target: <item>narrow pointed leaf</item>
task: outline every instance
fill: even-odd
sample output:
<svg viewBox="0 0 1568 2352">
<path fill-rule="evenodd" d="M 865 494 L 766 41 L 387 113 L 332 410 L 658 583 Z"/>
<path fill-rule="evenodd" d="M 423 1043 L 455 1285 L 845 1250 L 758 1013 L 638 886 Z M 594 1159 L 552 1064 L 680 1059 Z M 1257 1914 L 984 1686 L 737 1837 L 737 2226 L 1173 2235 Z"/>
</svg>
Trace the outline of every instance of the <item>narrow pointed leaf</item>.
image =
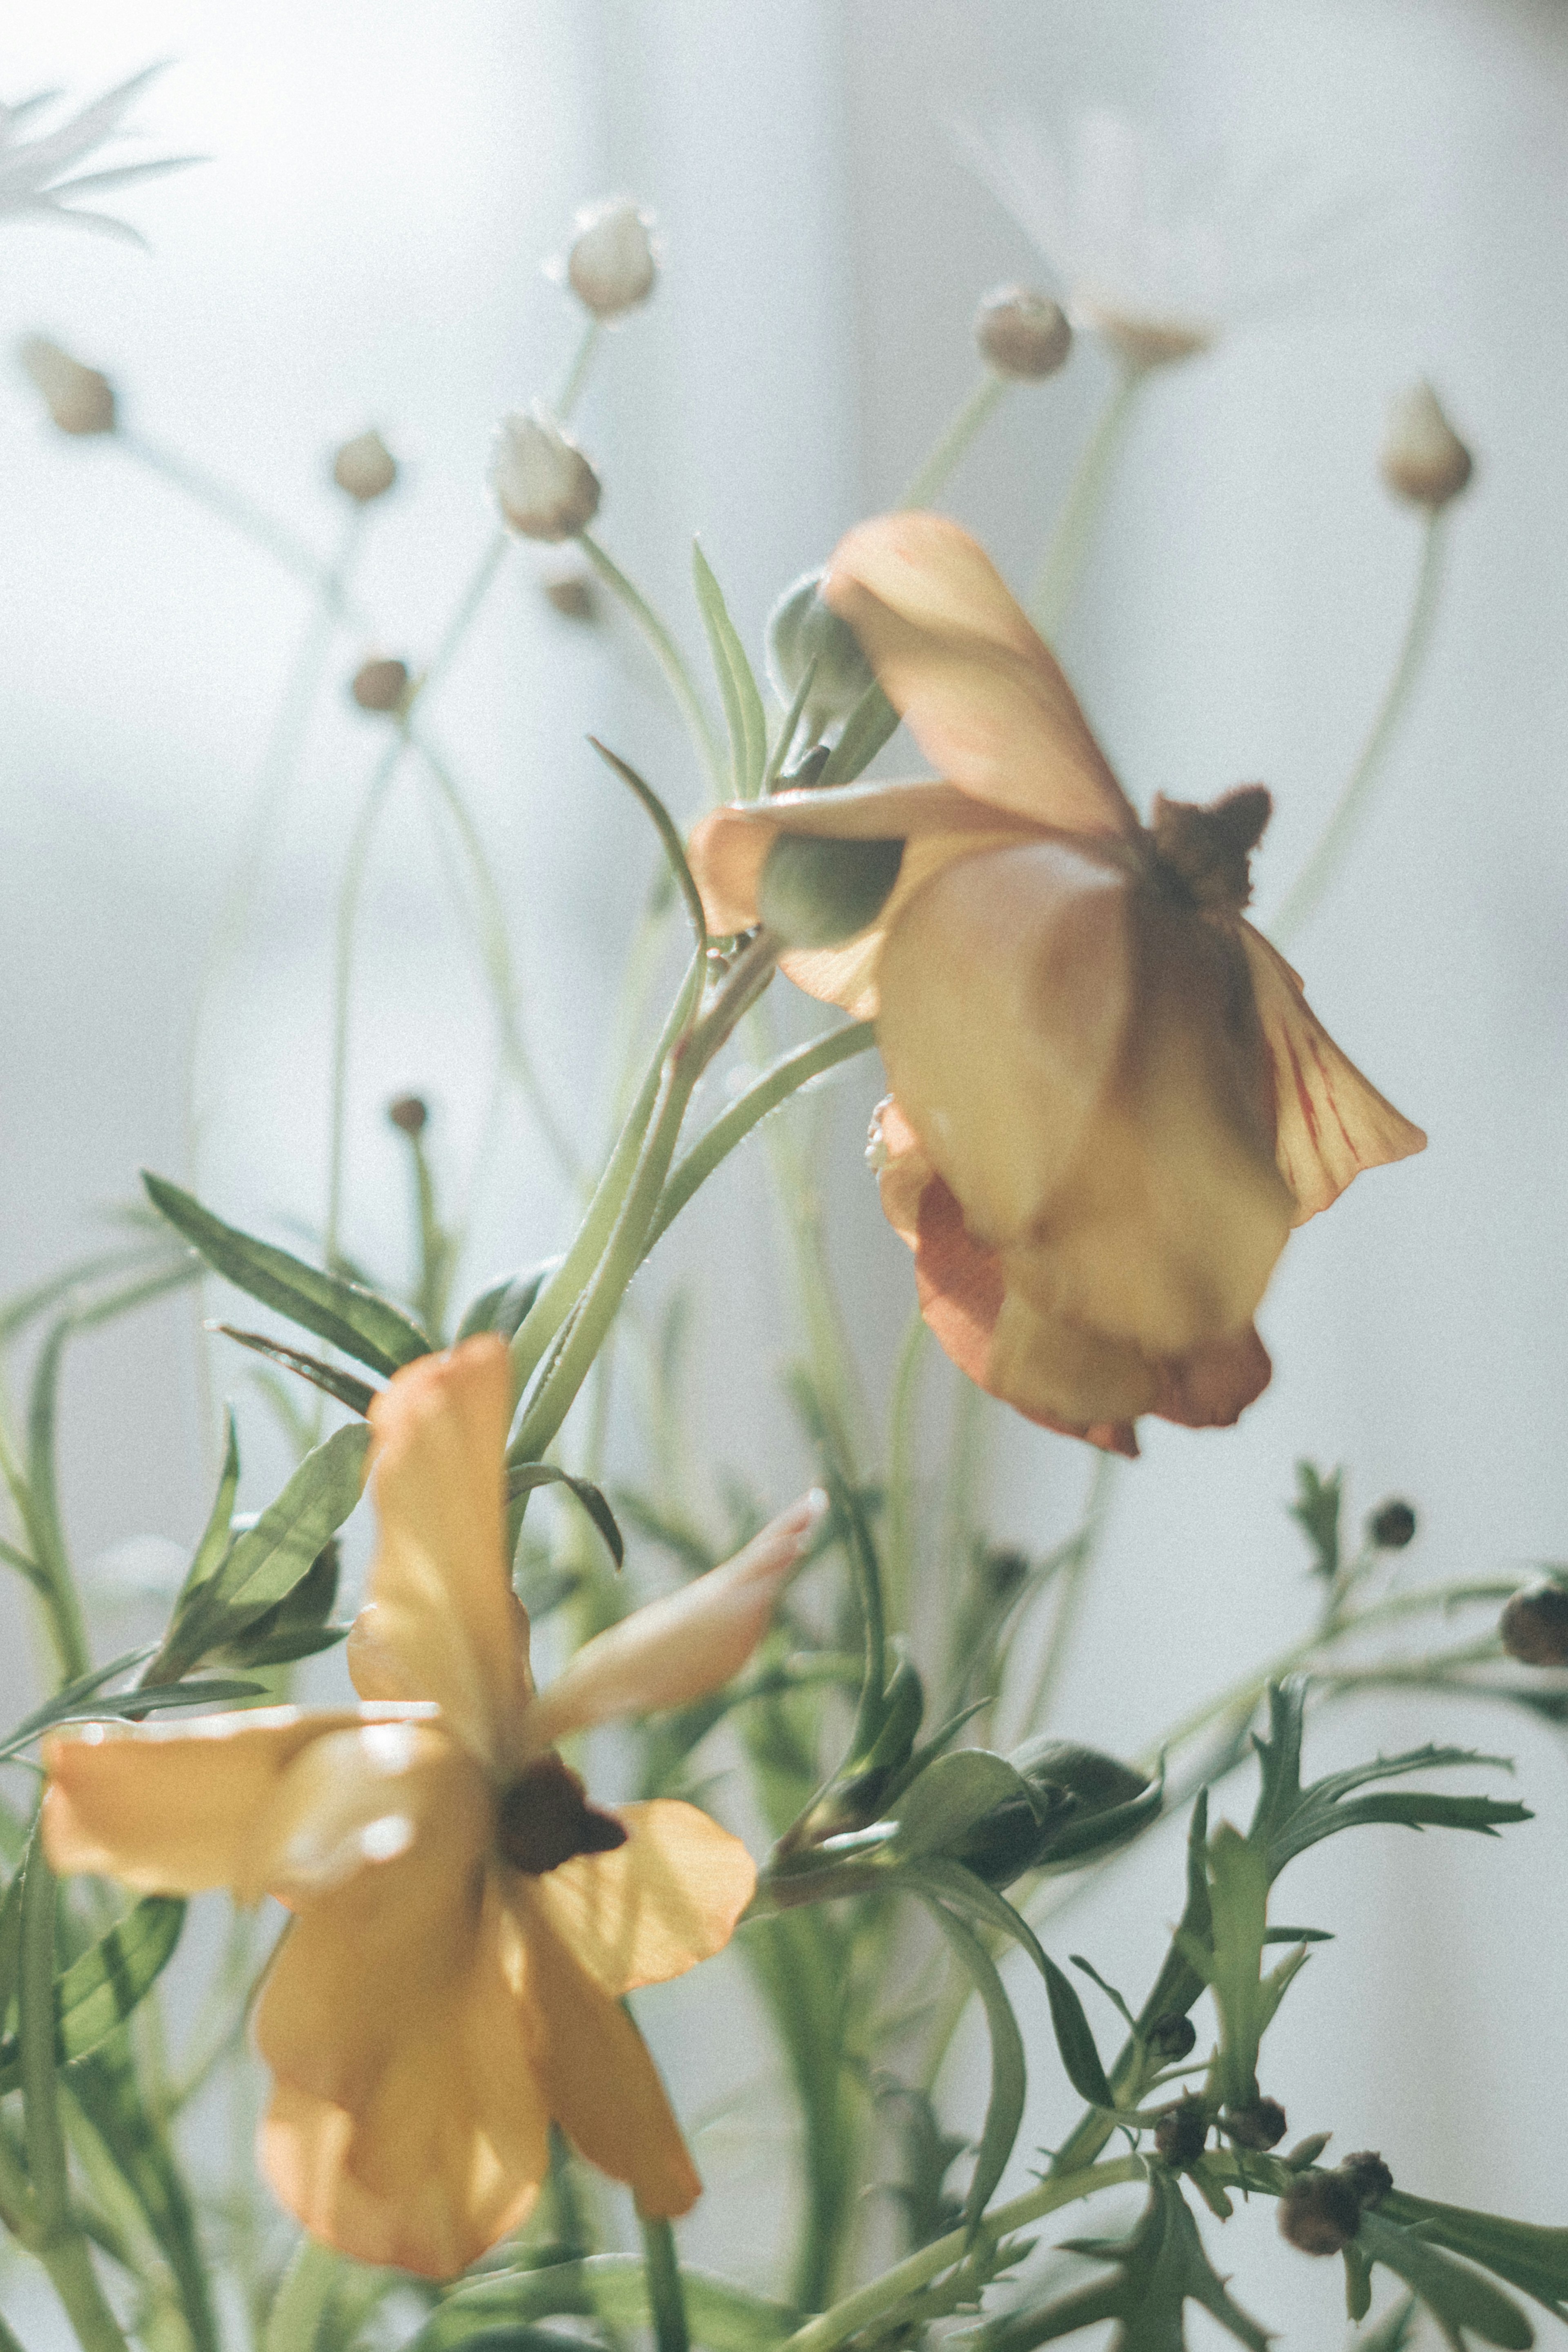
<svg viewBox="0 0 1568 2352">
<path fill-rule="evenodd" d="M 823 788 L 855 781 L 897 730 L 900 717 L 878 684 L 869 686 L 851 712 L 818 781 Z"/>
<path fill-rule="evenodd" d="M 240 1471 L 237 1423 L 231 1407 L 226 1410 L 226 1446 L 218 1486 L 209 1517 L 195 1549 L 178 1598 L 177 1606 L 216 1573 L 233 1541 L 232 1522 Z"/>
<path fill-rule="evenodd" d="M 511 1500 L 543 1486 L 559 1485 L 567 1488 L 581 1504 L 601 1535 L 618 1570 L 624 1564 L 625 1542 L 609 1503 L 598 1486 L 550 1463 L 536 1463 L 513 1467 L 509 1475 L 508 1489 Z"/>
<path fill-rule="evenodd" d="M 1479 2273 L 1457 2263 L 1424 2237 L 1399 2226 L 1379 2211 L 1363 2213 L 1356 2237 L 1364 2257 L 1394 2272 L 1410 2286 L 1456 2347 L 1462 2346 L 1462 2331 L 1469 2331 L 1507 2352 L 1526 2352 L 1535 2340 L 1532 2326 L 1518 2305 Z"/>
<path fill-rule="evenodd" d="M 263 1335 L 220 1322 L 208 1326 L 245 1348 L 287 1368 L 362 1417 L 367 1416 L 379 1390 L 316 1357 Z"/>
<path fill-rule="evenodd" d="M 59 1976 L 55 1988 L 57 2054 L 62 2064 L 84 2056 L 107 2038 L 134 2010 L 170 1960 L 179 1939 L 186 1907 L 183 1899 L 152 1895 L 138 1903 L 125 1919 L 110 1929 Z M 20 2053 L 15 2036 L 0 2040 L 0 2095 L 17 2087 L 20 2081 Z"/>
<path fill-rule="evenodd" d="M 979 2222 L 1000 2180 L 1015 2144 L 1022 2118 L 1026 2087 L 1026 2071 L 1022 2037 L 1008 1997 L 992 1958 L 980 1940 L 946 1905 L 927 1895 L 928 1906 L 984 2006 L 991 2045 L 991 2086 L 975 2165 L 963 2212 L 971 2230 Z"/>
<path fill-rule="evenodd" d="M 732 777 L 737 797 L 753 798 L 760 789 L 766 760 L 766 727 L 763 703 L 752 667 L 731 618 L 720 585 L 698 542 L 693 541 L 693 568 L 695 587 L 723 701 L 731 740 Z"/>
<path fill-rule="evenodd" d="M 1387 2221 L 1419 2228 L 1424 2238 L 1489 2270 L 1535 2299 L 1556 2317 L 1568 2319 L 1568 2228 L 1532 2224 L 1430 2201 L 1395 2190 L 1384 2198 L 1378 2210 Z"/>
</svg>

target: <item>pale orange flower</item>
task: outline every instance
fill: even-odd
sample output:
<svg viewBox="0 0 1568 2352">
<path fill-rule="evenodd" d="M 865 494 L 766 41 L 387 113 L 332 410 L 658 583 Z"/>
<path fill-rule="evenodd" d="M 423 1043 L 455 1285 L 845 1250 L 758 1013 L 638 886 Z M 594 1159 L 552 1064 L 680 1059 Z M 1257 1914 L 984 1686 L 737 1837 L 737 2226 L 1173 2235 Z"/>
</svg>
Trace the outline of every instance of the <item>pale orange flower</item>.
<svg viewBox="0 0 1568 2352">
<path fill-rule="evenodd" d="M 714 932 L 755 925 L 768 853 L 783 834 L 904 845 L 892 891 L 871 925 L 840 945 L 791 951 L 783 968 L 808 992 L 876 1023 L 892 1093 L 872 1139 L 887 1216 L 914 1251 L 922 1312 L 948 1353 L 973 1379 L 1037 1422 L 1130 1454 L 1142 1412 L 1195 1426 L 1229 1423 L 1267 1385 L 1270 1365 L 1251 1320 L 1289 1229 L 1329 1204 L 1358 1171 L 1420 1150 L 1426 1139 L 1369 1085 L 1317 1023 L 1286 962 L 1240 915 L 1250 893 L 1247 858 L 1268 816 L 1268 794 L 1251 786 L 1205 810 L 1157 802 L 1152 826 L 1141 826 L 1056 663 L 979 546 L 954 523 L 931 513 L 900 513 L 861 524 L 836 550 L 821 593 L 854 631 L 885 692 L 945 781 L 793 791 L 714 813 L 696 828 L 690 856 Z"/>
<path fill-rule="evenodd" d="M 754 1867 L 741 1843 L 690 1804 L 662 1801 L 600 1811 L 553 1750 L 558 1738 L 623 1713 L 681 1705 L 730 1678 L 763 1634 L 779 1588 L 808 1541 L 820 1497 L 785 1513 L 733 1560 L 589 1642 L 542 1695 L 530 1675 L 528 1619 L 512 1594 L 504 1548 L 503 1454 L 511 1404 L 506 1347 L 488 1335 L 400 1370 L 371 1409 L 379 1541 L 348 1658 L 363 1706 L 330 1712 L 277 1708 L 167 1725 L 97 1725 L 46 1742 L 45 1849 L 57 1870 L 101 1872 L 138 1889 L 184 1895 L 225 1885 L 246 1903 L 271 1892 L 296 1914 L 266 1979 L 256 2015 L 256 2041 L 276 2080 L 260 2136 L 263 2166 L 279 2198 L 312 2234 L 362 2260 L 449 2277 L 527 2217 L 544 2175 L 552 2117 L 584 2155 L 631 2189 L 650 2217 L 685 2212 L 701 2188 L 656 2069 L 620 1996 L 680 1974 L 725 1945 L 754 1887 Z"/>
</svg>

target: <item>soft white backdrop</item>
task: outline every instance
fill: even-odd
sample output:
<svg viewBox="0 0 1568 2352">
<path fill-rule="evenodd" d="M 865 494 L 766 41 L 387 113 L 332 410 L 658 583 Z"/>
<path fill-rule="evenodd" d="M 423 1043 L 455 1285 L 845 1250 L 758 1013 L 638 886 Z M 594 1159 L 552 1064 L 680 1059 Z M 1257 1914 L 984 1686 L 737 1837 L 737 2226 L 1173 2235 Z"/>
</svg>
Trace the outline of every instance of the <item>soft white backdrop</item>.
<svg viewBox="0 0 1568 2352">
<path fill-rule="evenodd" d="M 153 256 L 37 226 L 0 247 L 0 333 L 51 331 L 114 373 L 138 424 L 237 478 L 325 549 L 336 527 L 321 449 L 374 419 L 410 462 L 362 575 L 388 652 L 426 652 L 489 527 L 480 478 L 493 417 L 558 381 L 574 336 L 569 307 L 537 271 L 584 195 L 628 187 L 659 212 L 668 270 L 654 309 L 614 337 L 580 421 L 607 475 L 604 540 L 679 614 L 696 530 L 752 643 L 775 589 L 900 488 L 973 378 L 967 320 L 983 287 L 1041 272 L 1021 233 L 954 158 L 952 119 L 1019 102 L 1053 130 L 1086 103 L 1124 107 L 1176 148 L 1289 161 L 1370 198 L 1340 287 L 1156 384 L 1134 429 L 1062 652 L 1135 799 L 1267 779 L 1279 811 L 1258 870 L 1265 918 L 1316 835 L 1382 688 L 1416 557 L 1416 525 L 1379 490 L 1372 465 L 1387 395 L 1428 372 L 1479 453 L 1431 667 L 1350 868 L 1296 950 L 1319 1012 L 1434 1142 L 1422 1162 L 1370 1179 L 1293 1244 L 1263 1314 L 1276 1382 L 1235 1434 L 1152 1431 L 1126 1478 L 1059 1711 L 1063 1728 L 1133 1750 L 1192 1694 L 1282 1646 L 1309 1616 L 1299 1544 L 1279 1513 L 1299 1454 L 1349 1465 L 1355 1509 L 1401 1491 L 1423 1515 L 1412 1573 L 1487 1571 L 1563 1551 L 1565 984 L 1568 315 L 1568 21 L 1544 0 L 462 0 L 233 11 L 208 0 L 12 0 L 0 68 L 10 98 L 48 80 L 88 92 L 159 54 L 180 61 L 137 111 L 153 147 L 200 148 L 211 163 L 127 198 Z M 2 1286 L 47 1272 L 142 1163 L 182 1171 L 185 1039 L 207 938 L 304 600 L 283 574 L 107 449 L 51 440 L 18 382 L 0 395 L 6 718 L 0 750 Z M 1560 2222 L 1565 1795 L 1559 1744 L 1508 1718 L 1378 1704 L 1321 1736 L 1325 1761 L 1436 1733 L 1516 1752 L 1537 1823 L 1492 1845 L 1363 1832 L 1297 1865 L 1289 1916 L 1334 1924 L 1278 2029 L 1271 2076 L 1296 2126 L 1383 2147 L 1412 2188 Z M 603 731 L 685 807 L 699 797 L 652 674 L 618 630 L 589 639 L 542 606 L 527 551 L 515 560 L 430 716 L 472 783 L 508 888 L 547 1070 L 584 1144 L 597 1133 L 613 955 L 638 902 L 644 845 L 581 739 Z M 320 1203 L 331 891 L 377 740 L 338 687 L 363 648 L 346 635 L 265 882 L 266 941 L 224 1003 L 229 1060 L 203 1158 L 208 1190 L 242 1220 Z M 353 1098 L 356 1244 L 397 1248 L 402 1193 L 378 1105 L 408 1084 L 429 1089 L 455 1160 L 478 1138 L 489 1072 L 487 1016 L 441 900 L 424 813 L 409 789 L 392 811 L 368 898 Z M 186 1316 L 173 1310 L 82 1354 L 69 1379 L 71 1527 L 87 1559 L 133 1534 L 189 1537 L 205 1480 Z M 702 1397 L 712 1444 L 782 1495 L 800 1468 L 769 1379 L 784 1344 L 753 1168 L 726 1177 L 713 1240 L 694 1258 L 720 1363 Z M 1058 383 L 1015 395 L 951 488 L 952 505 L 1024 583 L 1107 379 L 1087 352 Z M 905 1311 L 908 1265 L 877 1215 L 857 1155 L 874 1079 L 858 1064 L 833 1098 L 838 1257 L 874 1388 Z M 1071 1946 L 1136 1984 L 1176 1903 L 1177 1852 L 1164 1838 L 1074 1919 Z M 1258 2216 L 1225 2232 L 1223 2267 L 1304 2346 L 1340 2341 L 1338 2269 L 1287 2255 Z M 515 1121 L 492 1160 L 479 1213 L 475 1279 L 555 1244 L 560 1196 Z M 750 2271 L 773 2154 L 742 2122 L 703 2150 L 713 2189 L 690 2242 Z M 999 1435 L 1003 1521 L 1023 1538 L 1062 1524 L 1087 1475 L 1078 1451 L 1016 1427 Z M 685 1986 L 655 2022 L 672 2063 L 711 2013 Z M 1043 2055 L 1024 2148 L 1060 2131 L 1064 2095 Z"/>
</svg>

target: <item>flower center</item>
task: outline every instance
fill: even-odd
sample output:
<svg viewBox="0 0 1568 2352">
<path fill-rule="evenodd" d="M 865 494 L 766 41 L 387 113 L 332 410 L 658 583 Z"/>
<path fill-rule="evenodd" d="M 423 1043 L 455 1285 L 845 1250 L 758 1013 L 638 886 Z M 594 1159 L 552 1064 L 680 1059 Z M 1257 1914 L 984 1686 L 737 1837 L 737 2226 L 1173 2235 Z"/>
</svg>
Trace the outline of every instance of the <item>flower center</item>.
<svg viewBox="0 0 1568 2352">
<path fill-rule="evenodd" d="M 530 1875 L 544 1874 L 578 1854 L 614 1851 L 626 1842 L 627 1832 L 619 1821 L 588 1802 L 583 1780 L 552 1751 L 531 1763 L 503 1792 L 498 1807 L 497 1843 L 500 1853 L 516 1870 Z"/>
<path fill-rule="evenodd" d="M 1262 784 L 1238 787 L 1207 806 L 1177 803 L 1156 796 L 1150 832 L 1156 867 L 1165 884 L 1194 906 L 1240 911 L 1251 899 L 1249 855 L 1259 840 L 1271 814 L 1271 795 Z"/>
</svg>

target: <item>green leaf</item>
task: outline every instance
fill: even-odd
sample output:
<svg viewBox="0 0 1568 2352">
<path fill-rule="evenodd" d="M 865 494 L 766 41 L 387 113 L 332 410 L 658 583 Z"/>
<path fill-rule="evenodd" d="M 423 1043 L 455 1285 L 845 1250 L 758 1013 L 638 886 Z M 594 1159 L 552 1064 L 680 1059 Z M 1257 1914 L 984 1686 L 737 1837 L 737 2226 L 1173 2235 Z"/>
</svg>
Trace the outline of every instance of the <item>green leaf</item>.
<svg viewBox="0 0 1568 2352">
<path fill-rule="evenodd" d="M 899 716 L 878 684 L 869 686 L 850 713 L 839 739 L 817 782 L 824 789 L 850 782 L 858 776 L 899 727 Z"/>
<path fill-rule="evenodd" d="M 133 2063 L 121 2037 L 111 2037 L 71 2067 L 60 2081 L 140 2207 L 169 2265 L 195 2352 L 219 2352 L 220 2338 L 209 2299 L 206 2263 L 184 2179 L 160 2128 L 148 2113 Z"/>
<path fill-rule="evenodd" d="M 179 1609 L 151 1673 L 173 1681 L 208 1653 L 229 1644 L 246 1628 L 284 1599 L 310 1571 L 330 1538 L 353 1510 L 360 1496 L 370 1431 L 362 1422 L 342 1428 L 311 1453 L 257 1523 L 234 1542 L 219 1569 Z"/>
<path fill-rule="evenodd" d="M 546 1280 L 559 1266 L 562 1259 L 555 1255 L 537 1266 L 497 1281 L 477 1296 L 465 1311 L 456 1335 L 456 1342 L 482 1332 L 494 1331 L 510 1343 L 534 1304 Z"/>
<path fill-rule="evenodd" d="M 721 591 L 698 541 L 693 541 L 693 569 L 695 588 L 725 709 L 731 744 L 732 782 L 737 798 L 754 798 L 760 788 L 767 757 L 766 725 L 763 703 L 748 657 L 730 617 Z"/>
<path fill-rule="evenodd" d="M 776 788 L 781 772 L 795 740 L 819 667 L 818 658 L 814 656 L 806 665 L 788 707 L 782 719 L 779 730 L 764 769 L 761 790 L 765 796 Z"/>
<path fill-rule="evenodd" d="M 1424 2238 L 1489 2270 L 1535 2299 L 1557 2318 L 1568 2318 L 1568 2228 L 1531 2224 L 1427 2200 L 1395 2190 L 1384 2197 L 1378 2209 L 1385 2219 L 1419 2229 Z"/>
<path fill-rule="evenodd" d="M 110 1929 L 58 1977 L 55 1989 L 57 2056 L 62 2064 L 80 2058 L 96 2048 L 132 2013 L 168 1963 L 179 1940 L 186 1908 L 184 1899 L 152 1895 L 138 1903 L 125 1919 Z M 0 2041 L 0 2096 L 18 2087 L 21 2079 L 19 2043 L 14 2035 Z"/>
<path fill-rule="evenodd" d="M 0 1744 L 0 1761 L 7 1760 L 49 1729 L 68 1723 L 137 1717 L 163 1709 L 217 1704 L 232 1698 L 255 1695 L 259 1686 L 249 1681 L 213 1680 L 141 1686 L 103 1698 L 101 1686 L 145 1661 L 151 1654 L 144 1648 L 130 1653 L 76 1679 L 16 1727 Z"/>
<path fill-rule="evenodd" d="M 1302 1459 L 1296 1464 L 1298 1487 L 1297 1499 L 1288 1507 L 1289 1514 L 1303 1530 L 1313 1553 L 1313 1571 L 1331 1581 L 1341 1567 L 1341 1525 L 1343 1472 L 1338 1468 L 1326 1478 L 1314 1464 Z"/>
<path fill-rule="evenodd" d="M 1152 2178 L 1150 2200 L 1133 2231 L 1125 2239 L 1066 2241 L 1063 2249 L 1113 2265 L 1115 2273 L 1044 2305 L 1016 2310 L 988 2323 L 971 2339 L 976 2352 L 1026 2352 L 1105 2320 L 1120 2322 L 1113 2352 L 1180 2352 L 1184 2344 L 1184 2310 L 1188 2301 L 1196 2303 L 1251 2352 L 1267 2352 L 1270 2338 L 1231 2298 L 1209 2263 L 1197 2226 L 1174 2179 L 1162 2170 Z"/>
<path fill-rule="evenodd" d="M 1218 2076 L 1226 2103 L 1235 2108 L 1253 2105 L 1258 2097 L 1256 2066 L 1260 2041 L 1289 1983 L 1308 1958 L 1304 1948 L 1294 1950 L 1267 1978 L 1261 1974 L 1268 1878 L 1265 1856 L 1228 1823 L 1222 1822 L 1208 1843 L 1211 1929 L 1208 1949 L 1192 1943 L 1186 1957 L 1210 1985 L 1222 2023 Z"/>
<path fill-rule="evenodd" d="M 914 1861 L 930 1854 L 952 1852 L 988 1815 L 1005 1805 L 1022 1803 L 1037 1822 L 1040 1813 L 1026 1782 L 1006 1759 L 983 1748 L 968 1748 L 941 1756 L 907 1786 L 889 1811 L 899 1827 L 888 1853 L 900 1861 Z"/>
<path fill-rule="evenodd" d="M 1417 2308 L 1416 2299 L 1411 2294 L 1401 2299 L 1370 2332 L 1357 2340 L 1353 2352 L 1406 2352 L 1411 2341 Z M 1353 2318 L 1363 2317 L 1368 2305 L 1363 2302 L 1360 2310 L 1351 2312 Z M 1347 2262 L 1351 2251 L 1347 2249 Z"/>
<path fill-rule="evenodd" d="M 1519 2307 L 1480 2274 L 1456 2263 L 1421 2235 L 1399 2226 L 1380 2211 L 1363 2211 L 1356 2238 L 1364 2257 L 1398 2273 L 1429 2310 L 1456 2352 L 1466 2352 L 1463 2332 L 1468 2330 L 1508 2352 L 1526 2352 L 1534 2341 L 1533 2328 Z"/>
<path fill-rule="evenodd" d="M 1328 1776 L 1303 1790 L 1300 1780 L 1300 1750 L 1307 1682 L 1295 1676 L 1269 1689 L 1270 1737 L 1253 1735 L 1262 1770 L 1262 1784 L 1247 1841 L 1264 1855 L 1270 1884 L 1291 1859 L 1321 1840 L 1351 1827 L 1394 1822 L 1417 1829 L 1427 1825 L 1457 1828 L 1489 1835 L 1500 1825 L 1521 1822 L 1534 1817 L 1522 1804 L 1478 1797 L 1457 1799 L 1417 1791 L 1365 1797 L 1353 1794 L 1369 1783 L 1425 1770 L 1472 1766 L 1512 1770 L 1509 1759 L 1464 1749 L 1429 1746 Z"/>
<path fill-rule="evenodd" d="M 431 1340 L 404 1311 L 374 1292 L 336 1275 L 310 1265 L 285 1250 L 262 1242 L 221 1221 L 185 1191 L 145 1171 L 142 1179 L 153 1203 L 224 1278 L 354 1360 L 386 1376 L 431 1350 Z"/>
<path fill-rule="evenodd" d="M 31 1323 L 59 1301 L 90 1283 L 154 1263 L 171 1273 L 165 1238 L 162 1235 L 119 1246 L 79 1261 L 0 1305 L 0 1346 L 5 1346 Z"/>
<path fill-rule="evenodd" d="M 248 1669 L 278 1665 L 319 1654 L 346 1638 L 349 1625 L 328 1622 L 337 1596 L 342 1559 L 336 1539 L 329 1539 L 305 1575 L 276 1606 L 247 1624 L 230 1647 L 212 1654 L 217 1661 Z"/>
<path fill-rule="evenodd" d="M 533 2269 L 499 2270 L 456 2289 L 405 2347 L 403 2352 L 447 2352 L 474 2344 L 476 2326 L 521 2327 L 554 2315 L 596 2319 L 616 2330 L 647 2327 L 649 2316 L 645 2267 L 639 2255 L 605 2254 Z M 797 2314 L 712 2275 L 683 2265 L 682 2279 L 692 2340 L 709 2352 L 757 2352 L 792 2334 L 800 2323 Z"/>
<path fill-rule="evenodd" d="M 512 1468 L 507 1486 L 510 1500 L 546 1485 L 563 1485 L 582 1505 L 604 1539 L 618 1570 L 624 1564 L 625 1546 L 618 1525 L 606 1497 L 598 1486 L 550 1463 L 532 1463 Z"/>
<path fill-rule="evenodd" d="M 263 1335 L 217 1321 L 205 1327 L 225 1335 L 243 1347 L 287 1368 L 360 1416 L 366 1417 L 379 1390 L 310 1354 Z"/>
<path fill-rule="evenodd" d="M 1010 2001 L 993 1960 L 981 1941 L 946 1905 L 927 1895 L 928 1906 L 984 2003 L 991 2045 L 991 2084 L 985 2116 L 963 2215 L 972 2231 L 978 2224 L 1007 2164 L 1022 2118 L 1026 2087 L 1026 2071 L 1022 2037 Z"/>
<path fill-rule="evenodd" d="M 232 1520 L 240 1472 L 237 1423 L 232 1408 L 226 1408 L 225 1454 L 214 1503 L 205 1527 L 196 1547 L 176 1602 L 176 1608 L 216 1572 L 233 1540 Z"/>
<path fill-rule="evenodd" d="M 1364 2318 L 1370 2307 L 1372 2295 L 1371 2266 L 1353 2239 L 1342 2250 L 1344 2271 L 1347 2316 L 1354 2323 Z M 1414 2313 L 1414 2298 L 1406 2298 L 1405 2307 L 1407 2314 Z"/>
<path fill-rule="evenodd" d="M 655 825 L 672 876 L 682 893 L 699 956 L 705 953 L 708 944 L 706 919 L 701 898 L 687 858 L 681 835 L 660 797 L 631 766 L 591 734 L 587 740 L 603 760 L 632 791 Z"/>
<path fill-rule="evenodd" d="M 844 839 L 781 831 L 768 850 L 757 882 L 756 907 L 763 923 L 793 949 L 814 950 L 840 945 L 868 929 L 881 913 L 898 881 L 906 845 L 902 836 Z"/>
<path fill-rule="evenodd" d="M 1155 2021 L 1168 2014 L 1185 2014 L 1204 1990 L 1205 1979 L 1186 1956 L 1192 1948 L 1205 1949 L 1210 1940 L 1212 1918 L 1207 1861 L 1207 1790 L 1199 1790 L 1189 1823 L 1186 1860 L 1187 1889 L 1185 1905 L 1163 1965 L 1139 2017 L 1139 2031 L 1145 2033 Z"/>
</svg>

